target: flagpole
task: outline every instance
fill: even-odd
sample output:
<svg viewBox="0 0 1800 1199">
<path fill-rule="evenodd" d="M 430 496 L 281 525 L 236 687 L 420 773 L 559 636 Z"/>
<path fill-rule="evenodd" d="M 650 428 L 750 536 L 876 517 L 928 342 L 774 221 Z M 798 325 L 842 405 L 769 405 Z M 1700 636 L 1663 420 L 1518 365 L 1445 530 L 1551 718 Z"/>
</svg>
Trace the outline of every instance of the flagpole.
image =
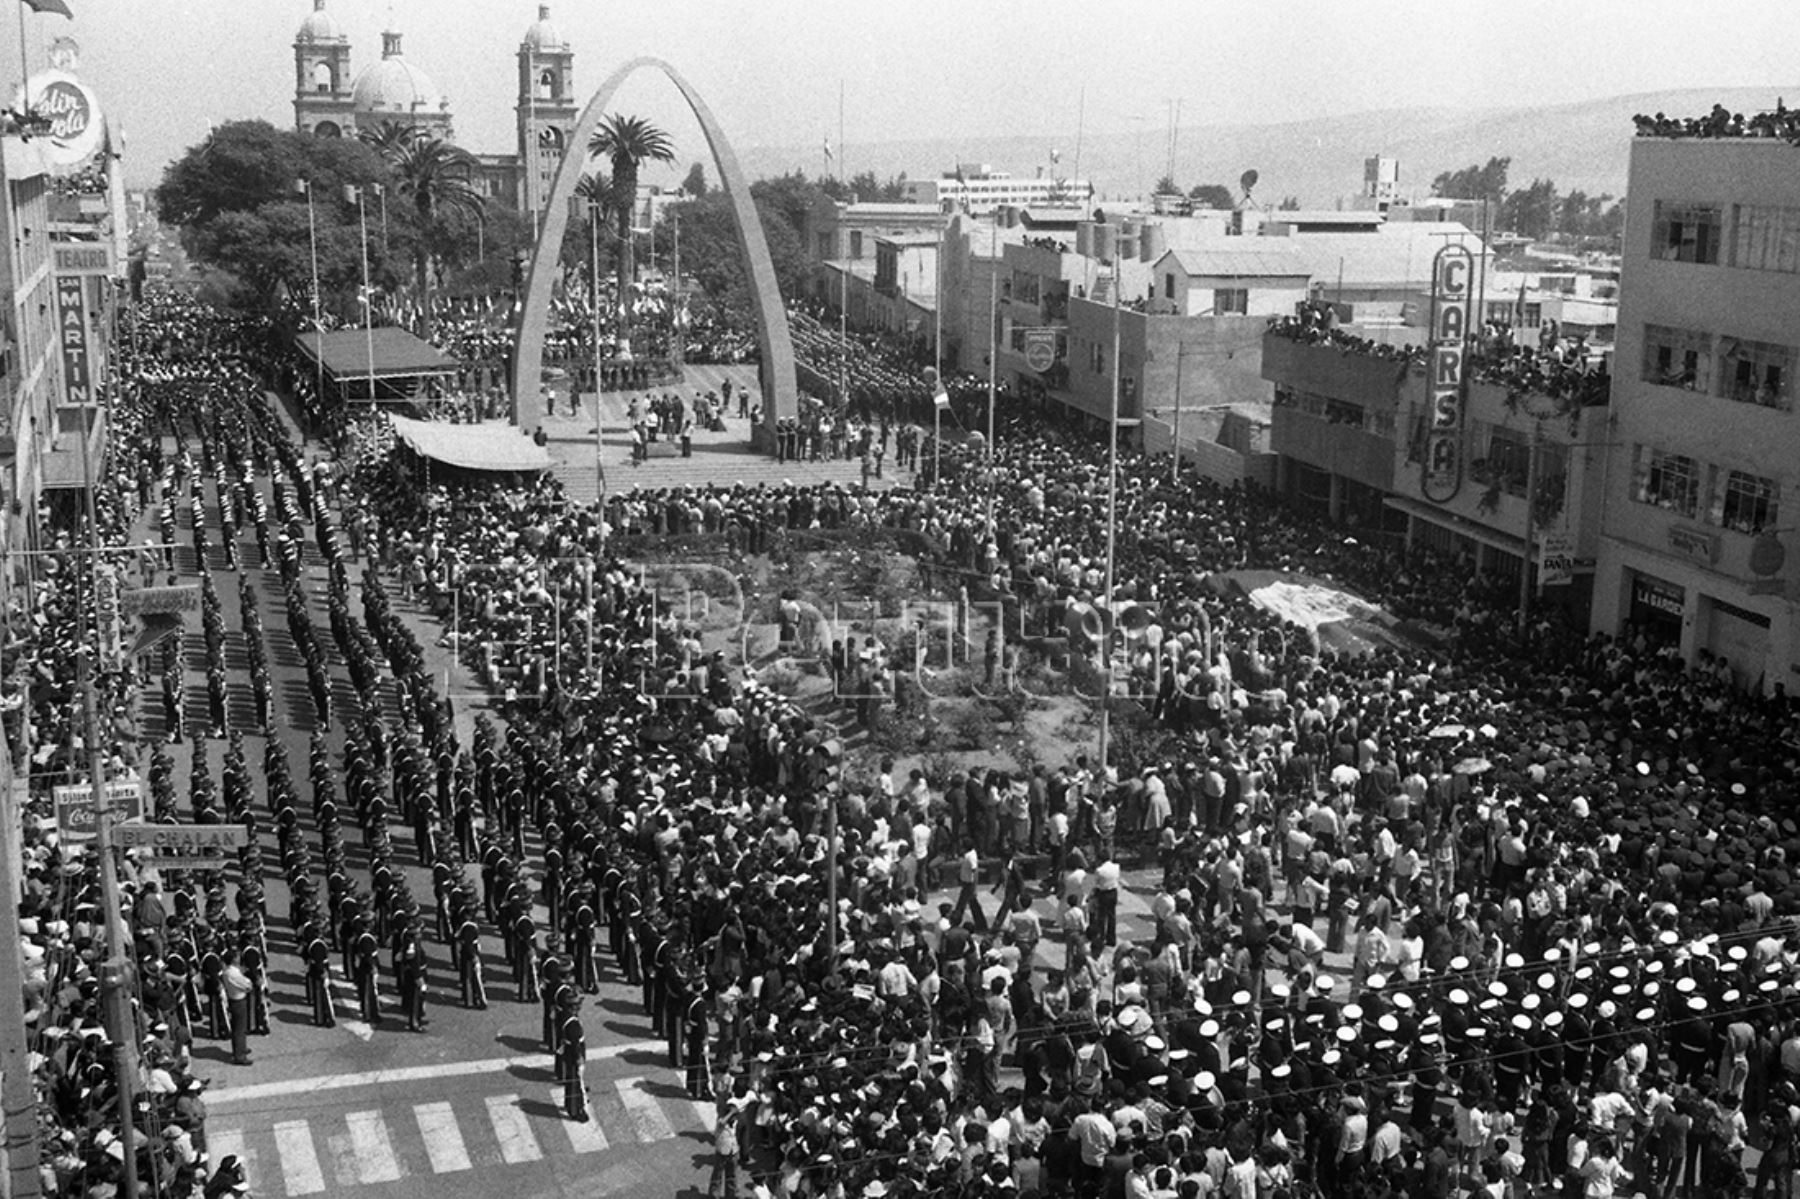
<svg viewBox="0 0 1800 1199">
<path fill-rule="evenodd" d="M 21 68 L 21 104 L 27 114 L 31 108 L 31 98 L 29 94 L 29 71 L 27 53 L 27 40 L 26 23 L 24 14 L 26 6 L 21 0 L 18 6 L 19 49 Z"/>
<path fill-rule="evenodd" d="M 375 384 L 375 371 L 372 332 L 373 295 L 369 272 L 365 191 L 359 187 L 355 193 L 358 207 L 363 281 L 363 302 L 368 374 L 368 395 L 372 417 L 376 409 Z"/>
</svg>

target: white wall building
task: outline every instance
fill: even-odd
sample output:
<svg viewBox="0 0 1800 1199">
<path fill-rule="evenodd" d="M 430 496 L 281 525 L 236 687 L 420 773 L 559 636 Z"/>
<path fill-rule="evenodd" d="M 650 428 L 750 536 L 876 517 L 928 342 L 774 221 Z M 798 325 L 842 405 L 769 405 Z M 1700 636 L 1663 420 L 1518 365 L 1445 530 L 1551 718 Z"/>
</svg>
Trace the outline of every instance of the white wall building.
<svg viewBox="0 0 1800 1199">
<path fill-rule="evenodd" d="M 1793 148 L 1780 140 L 1636 138 L 1631 153 L 1615 370 L 1610 472 L 1592 615 L 1594 629 L 1676 644 L 1690 661 L 1705 653 L 1724 658 L 1743 688 L 1800 690 L 1800 625 L 1793 608 L 1800 591 L 1796 490 L 1800 485 L 1800 419 L 1794 412 L 1794 379 L 1800 348 L 1800 174 L 1794 171 Z"/>
</svg>

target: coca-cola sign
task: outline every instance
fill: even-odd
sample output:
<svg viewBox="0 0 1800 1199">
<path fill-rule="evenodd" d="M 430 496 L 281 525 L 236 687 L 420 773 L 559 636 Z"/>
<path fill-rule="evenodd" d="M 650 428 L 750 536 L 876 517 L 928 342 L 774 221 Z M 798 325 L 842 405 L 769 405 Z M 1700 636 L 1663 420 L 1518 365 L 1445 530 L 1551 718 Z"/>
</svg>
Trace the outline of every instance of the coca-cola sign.
<svg viewBox="0 0 1800 1199">
<path fill-rule="evenodd" d="M 49 134 L 36 139 L 52 167 L 75 167 L 86 163 L 100 147 L 104 132 L 104 120 L 95 94 L 85 83 L 66 71 L 54 68 L 33 76 L 30 85 L 30 111 L 50 122 Z"/>
</svg>

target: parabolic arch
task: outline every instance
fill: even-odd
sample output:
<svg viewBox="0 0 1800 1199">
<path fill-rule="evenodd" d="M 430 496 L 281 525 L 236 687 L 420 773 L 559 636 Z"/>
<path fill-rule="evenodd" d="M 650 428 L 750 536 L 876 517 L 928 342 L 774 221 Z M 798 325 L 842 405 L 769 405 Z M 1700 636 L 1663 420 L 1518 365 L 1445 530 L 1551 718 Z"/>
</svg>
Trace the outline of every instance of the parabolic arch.
<svg viewBox="0 0 1800 1199">
<path fill-rule="evenodd" d="M 672 65 L 654 57 L 637 57 L 620 66 L 594 93 L 565 141 L 530 266 L 519 322 L 512 383 L 514 423 L 522 424 L 527 405 L 535 403 L 542 374 L 544 338 L 548 328 L 553 284 L 560 269 L 561 248 L 570 217 L 569 210 L 587 160 L 587 147 L 614 94 L 627 78 L 643 68 L 659 69 L 680 92 L 700 126 L 732 212 L 750 292 L 761 362 L 759 373 L 763 404 L 761 440 L 780 418 L 797 415 L 795 359 L 786 315 L 763 230 L 750 190 L 729 143 L 706 103 Z"/>
</svg>

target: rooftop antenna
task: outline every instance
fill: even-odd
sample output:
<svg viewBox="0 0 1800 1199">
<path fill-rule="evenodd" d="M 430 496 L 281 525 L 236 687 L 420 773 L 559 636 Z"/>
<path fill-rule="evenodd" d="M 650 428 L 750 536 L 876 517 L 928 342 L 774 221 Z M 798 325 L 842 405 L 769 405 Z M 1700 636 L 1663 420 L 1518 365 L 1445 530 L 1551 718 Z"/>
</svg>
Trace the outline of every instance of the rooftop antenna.
<svg viewBox="0 0 1800 1199">
<path fill-rule="evenodd" d="M 1078 108 L 1078 127 L 1073 162 L 1073 177 L 1075 181 L 1079 182 L 1081 178 L 1081 157 L 1085 117 L 1085 83 L 1079 91 Z"/>
</svg>

